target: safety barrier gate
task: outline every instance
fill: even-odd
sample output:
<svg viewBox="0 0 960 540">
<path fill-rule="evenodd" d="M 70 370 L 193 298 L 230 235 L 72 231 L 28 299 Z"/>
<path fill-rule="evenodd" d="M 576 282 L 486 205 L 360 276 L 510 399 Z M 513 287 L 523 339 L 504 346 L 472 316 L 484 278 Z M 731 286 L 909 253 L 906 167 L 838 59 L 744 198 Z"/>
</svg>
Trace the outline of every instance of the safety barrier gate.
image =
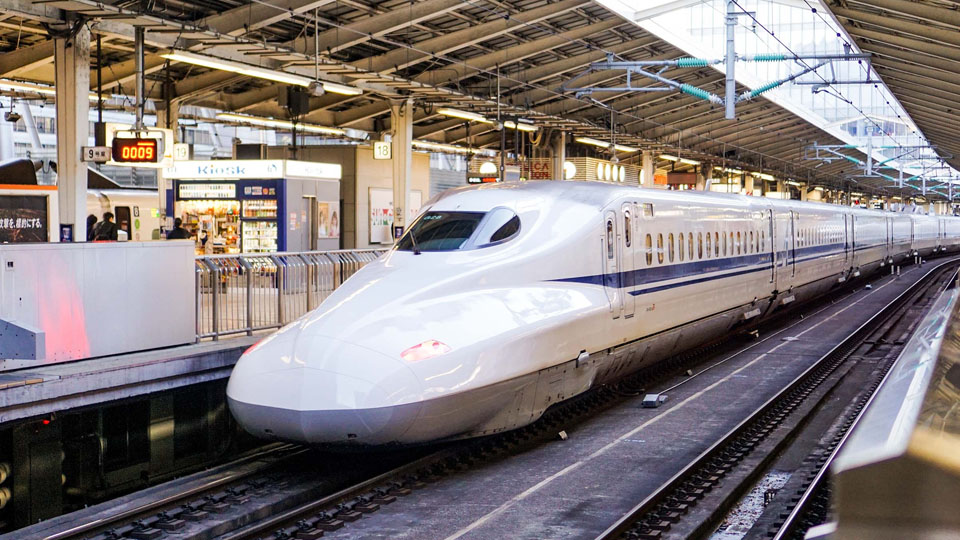
<svg viewBox="0 0 960 540">
<path fill-rule="evenodd" d="M 249 335 L 258 330 L 280 327 L 315 308 L 337 287 L 366 264 L 379 258 L 386 250 L 371 249 L 264 254 L 245 254 L 202 256 L 196 258 L 196 302 L 197 340 L 244 333 Z"/>
</svg>

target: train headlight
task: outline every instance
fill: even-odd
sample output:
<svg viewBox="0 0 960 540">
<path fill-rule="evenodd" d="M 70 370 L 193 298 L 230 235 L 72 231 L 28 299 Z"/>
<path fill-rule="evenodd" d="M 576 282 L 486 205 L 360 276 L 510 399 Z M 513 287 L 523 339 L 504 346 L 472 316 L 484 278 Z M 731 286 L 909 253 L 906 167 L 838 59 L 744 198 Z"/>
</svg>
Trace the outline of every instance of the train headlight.
<svg viewBox="0 0 960 540">
<path fill-rule="evenodd" d="M 447 345 L 436 340 L 428 340 L 413 346 L 405 350 L 401 353 L 401 357 L 406 361 L 413 362 L 424 360 L 450 352 L 452 349 Z"/>
</svg>

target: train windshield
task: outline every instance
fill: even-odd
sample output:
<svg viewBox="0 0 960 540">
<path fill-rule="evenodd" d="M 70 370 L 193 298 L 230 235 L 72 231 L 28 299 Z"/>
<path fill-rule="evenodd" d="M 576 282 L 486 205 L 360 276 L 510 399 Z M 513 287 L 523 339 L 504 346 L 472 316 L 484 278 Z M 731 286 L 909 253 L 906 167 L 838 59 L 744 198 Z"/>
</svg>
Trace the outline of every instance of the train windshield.
<svg viewBox="0 0 960 540">
<path fill-rule="evenodd" d="M 450 251 L 459 250 L 470 238 L 485 215 L 485 212 L 439 212 L 426 212 L 417 220 L 398 242 L 396 249 L 406 251 Z"/>
</svg>

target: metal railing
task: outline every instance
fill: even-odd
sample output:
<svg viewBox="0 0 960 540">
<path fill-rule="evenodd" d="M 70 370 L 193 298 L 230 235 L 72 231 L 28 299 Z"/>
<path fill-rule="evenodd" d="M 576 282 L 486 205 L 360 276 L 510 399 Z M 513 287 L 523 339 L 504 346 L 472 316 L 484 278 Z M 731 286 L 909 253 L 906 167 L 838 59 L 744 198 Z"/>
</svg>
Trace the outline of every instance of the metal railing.
<svg viewBox="0 0 960 540">
<path fill-rule="evenodd" d="M 237 334 L 251 334 L 255 331 L 280 327 L 315 308 L 344 281 L 365 265 L 379 258 L 385 251 L 381 249 L 289 253 L 198 256 L 195 263 L 197 340 Z"/>
</svg>

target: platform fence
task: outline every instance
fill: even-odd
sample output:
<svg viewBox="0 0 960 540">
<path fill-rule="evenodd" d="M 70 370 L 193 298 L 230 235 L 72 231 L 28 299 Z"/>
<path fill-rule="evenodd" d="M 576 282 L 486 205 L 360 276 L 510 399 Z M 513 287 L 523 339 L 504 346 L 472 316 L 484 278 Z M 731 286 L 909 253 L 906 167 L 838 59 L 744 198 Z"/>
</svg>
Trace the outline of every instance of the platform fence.
<svg viewBox="0 0 960 540">
<path fill-rule="evenodd" d="M 288 253 L 200 256 L 195 259 L 197 340 L 208 339 L 216 340 L 224 336 L 243 334 L 249 335 L 258 330 L 278 328 L 315 308 L 341 284 L 366 264 L 379 258 L 385 251 L 380 249 Z"/>
</svg>

